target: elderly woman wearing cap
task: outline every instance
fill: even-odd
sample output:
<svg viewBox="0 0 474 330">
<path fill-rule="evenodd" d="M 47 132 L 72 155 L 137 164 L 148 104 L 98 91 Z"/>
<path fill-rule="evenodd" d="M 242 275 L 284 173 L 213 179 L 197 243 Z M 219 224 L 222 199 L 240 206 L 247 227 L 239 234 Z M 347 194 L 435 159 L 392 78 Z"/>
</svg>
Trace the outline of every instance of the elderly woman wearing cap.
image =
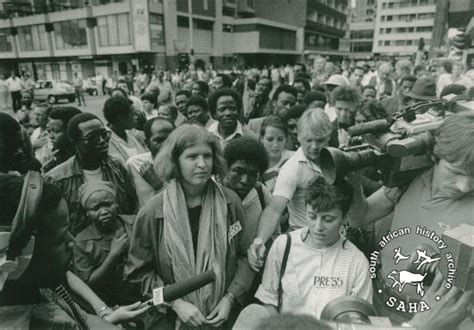
<svg viewBox="0 0 474 330">
<path fill-rule="evenodd" d="M 76 245 L 74 250 L 75 272 L 80 278 L 90 285 L 99 296 L 109 305 L 128 304 L 139 300 L 139 296 L 133 292 L 133 288 L 122 281 L 123 269 L 129 244 L 127 239 L 131 233 L 133 222 L 133 216 L 118 215 L 115 188 L 111 182 L 98 181 L 90 183 L 84 183 L 79 190 L 80 203 L 84 208 L 90 224 L 75 237 Z"/>
<path fill-rule="evenodd" d="M 162 314 L 157 326 L 161 328 L 202 327 L 221 327 L 228 318 L 231 311 L 249 288 L 254 275 L 245 259 L 245 253 L 247 249 L 242 238 L 250 234 L 246 216 L 239 198 L 235 193 L 216 182 L 212 176 L 223 174 L 224 166 L 219 141 L 202 127 L 195 125 L 184 124 L 172 132 L 156 157 L 155 166 L 158 175 L 170 184 L 144 205 L 137 217 L 134 227 L 125 274 L 130 281 L 139 284 L 144 296 L 151 297 L 154 289 L 164 285 L 185 280 L 192 276 L 212 269 L 216 270 L 216 282 L 171 303 L 171 310 L 166 314 Z"/>
</svg>

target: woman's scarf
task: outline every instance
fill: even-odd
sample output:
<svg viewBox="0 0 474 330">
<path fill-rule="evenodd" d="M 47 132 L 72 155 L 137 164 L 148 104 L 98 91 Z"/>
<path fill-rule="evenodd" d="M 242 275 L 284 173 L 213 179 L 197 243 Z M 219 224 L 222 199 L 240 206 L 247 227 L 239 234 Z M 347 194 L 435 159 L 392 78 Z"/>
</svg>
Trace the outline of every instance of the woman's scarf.
<svg viewBox="0 0 474 330">
<path fill-rule="evenodd" d="M 204 192 L 202 198 L 197 245 L 197 251 L 195 255 L 185 197 L 181 184 L 173 179 L 164 191 L 164 238 L 168 255 L 171 261 L 173 277 L 176 283 L 180 282 L 200 273 L 213 269 L 216 273 L 216 282 L 206 286 L 183 297 L 184 300 L 196 306 L 205 315 L 209 314 L 225 293 L 225 277 L 227 246 L 227 203 L 226 198 L 219 184 L 210 178 Z"/>
</svg>

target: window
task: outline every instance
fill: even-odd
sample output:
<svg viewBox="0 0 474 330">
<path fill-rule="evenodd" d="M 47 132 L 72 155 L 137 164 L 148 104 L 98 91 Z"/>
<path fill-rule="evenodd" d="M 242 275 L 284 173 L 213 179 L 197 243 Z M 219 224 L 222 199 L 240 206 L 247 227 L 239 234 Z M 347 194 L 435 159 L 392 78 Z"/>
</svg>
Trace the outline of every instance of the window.
<svg viewBox="0 0 474 330">
<path fill-rule="evenodd" d="M 223 25 L 223 32 L 232 32 L 233 30 L 233 29 L 232 25 L 224 24 Z"/>
<path fill-rule="evenodd" d="M 47 50 L 47 44 L 45 27 L 42 23 L 41 25 L 25 26 L 18 28 L 18 35 L 20 50 L 23 51 L 30 51 Z"/>
<path fill-rule="evenodd" d="M 381 21 L 385 21 L 386 20 L 386 16 L 384 15 L 381 16 Z"/>
<path fill-rule="evenodd" d="M 390 40 L 385 40 L 384 42 L 384 46 L 390 46 L 391 42 Z"/>
<path fill-rule="evenodd" d="M 379 34 L 383 34 L 384 32 L 384 28 L 380 28 L 379 33 Z"/>
<path fill-rule="evenodd" d="M 255 3 L 254 5 L 254 0 L 247 0 L 247 6 L 251 8 L 255 8 L 254 7 Z"/>
<path fill-rule="evenodd" d="M 403 27 L 401 28 L 396 28 L 396 33 L 406 33 L 407 29 L 408 28 Z"/>
<path fill-rule="evenodd" d="M 405 40 L 396 40 L 395 43 L 396 46 L 401 46 L 405 45 Z"/>
<path fill-rule="evenodd" d="M 11 52 L 12 50 L 11 38 L 10 31 L 9 29 L 0 29 L 0 52 Z"/>
<path fill-rule="evenodd" d="M 407 40 L 406 43 L 406 45 L 412 45 L 413 44 L 413 40 Z"/>
<path fill-rule="evenodd" d="M 81 19 L 79 20 L 74 20 L 59 22 L 54 23 L 54 31 L 56 39 L 56 49 L 63 49 L 78 48 L 87 47 L 88 43 L 87 38 L 87 34 L 86 19 Z"/>
<path fill-rule="evenodd" d="M 408 30 L 408 32 L 414 32 L 414 27 L 409 27 Z"/>
<path fill-rule="evenodd" d="M 418 27 L 416 28 L 416 32 L 431 32 L 432 30 L 432 26 L 426 26 L 424 27 Z"/>
<path fill-rule="evenodd" d="M 203 0 L 203 8 L 206 12 L 208 9 L 208 0 Z"/>
<path fill-rule="evenodd" d="M 378 43 L 379 46 L 382 46 L 383 45 L 383 41 L 381 40 L 379 40 Z"/>
<path fill-rule="evenodd" d="M 165 45 L 164 24 L 164 20 L 163 15 L 157 14 L 150 14 L 150 33 L 151 45 L 151 49 L 154 50 L 159 46 Z"/>
<path fill-rule="evenodd" d="M 386 9 L 387 5 L 387 4 L 385 1 L 382 5 L 382 9 Z"/>
<path fill-rule="evenodd" d="M 389 34 L 392 32 L 392 28 L 386 28 L 385 31 L 388 35 Z"/>
<path fill-rule="evenodd" d="M 387 21 L 392 21 L 393 17 L 392 15 L 388 15 L 387 17 Z"/>
<path fill-rule="evenodd" d="M 112 46 L 127 45 L 131 44 L 130 26 L 129 19 L 129 14 L 125 13 L 123 14 L 103 16 L 97 18 L 97 22 L 99 38 L 99 45 L 102 47 Z"/>
<path fill-rule="evenodd" d="M 376 0 L 367 0 L 367 5 L 369 6 L 374 5 L 375 1 Z"/>
</svg>

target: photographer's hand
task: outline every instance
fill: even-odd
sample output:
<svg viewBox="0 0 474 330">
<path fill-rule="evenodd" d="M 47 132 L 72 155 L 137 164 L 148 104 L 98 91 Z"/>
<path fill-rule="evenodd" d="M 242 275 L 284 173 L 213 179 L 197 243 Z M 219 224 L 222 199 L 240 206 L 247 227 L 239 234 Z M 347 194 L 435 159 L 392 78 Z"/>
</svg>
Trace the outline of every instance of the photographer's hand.
<svg viewBox="0 0 474 330">
<path fill-rule="evenodd" d="M 430 310 L 416 314 L 408 324 L 419 329 L 455 329 L 471 312 L 473 295 L 471 291 L 465 292 L 455 287 L 450 289 L 446 289 L 443 283 L 443 275 L 438 271 L 432 284 L 426 293 L 423 299 L 431 308 Z M 440 297 L 439 302 L 435 297 Z"/>
</svg>

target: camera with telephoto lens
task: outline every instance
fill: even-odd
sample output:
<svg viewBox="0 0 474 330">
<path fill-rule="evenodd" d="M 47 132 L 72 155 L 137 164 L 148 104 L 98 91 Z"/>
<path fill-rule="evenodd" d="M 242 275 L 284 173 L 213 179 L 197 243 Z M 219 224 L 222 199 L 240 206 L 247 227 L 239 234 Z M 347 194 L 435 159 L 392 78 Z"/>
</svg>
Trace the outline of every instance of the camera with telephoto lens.
<svg viewBox="0 0 474 330">
<path fill-rule="evenodd" d="M 420 102 L 402 109 L 393 116 L 390 120 L 380 119 L 356 125 L 349 128 L 348 132 L 351 139 L 348 147 L 344 147 L 340 149 L 328 147 L 321 150 L 320 156 L 321 170 L 327 181 L 331 184 L 338 180 L 343 179 L 348 172 L 367 167 L 374 167 L 378 172 L 383 183 L 389 187 L 403 186 L 411 182 L 421 171 L 432 166 L 431 153 L 434 141 L 432 134 L 444 121 L 445 116 L 450 113 L 455 113 L 474 109 L 474 102 L 461 99 L 451 94 L 440 100 Z"/>
</svg>

